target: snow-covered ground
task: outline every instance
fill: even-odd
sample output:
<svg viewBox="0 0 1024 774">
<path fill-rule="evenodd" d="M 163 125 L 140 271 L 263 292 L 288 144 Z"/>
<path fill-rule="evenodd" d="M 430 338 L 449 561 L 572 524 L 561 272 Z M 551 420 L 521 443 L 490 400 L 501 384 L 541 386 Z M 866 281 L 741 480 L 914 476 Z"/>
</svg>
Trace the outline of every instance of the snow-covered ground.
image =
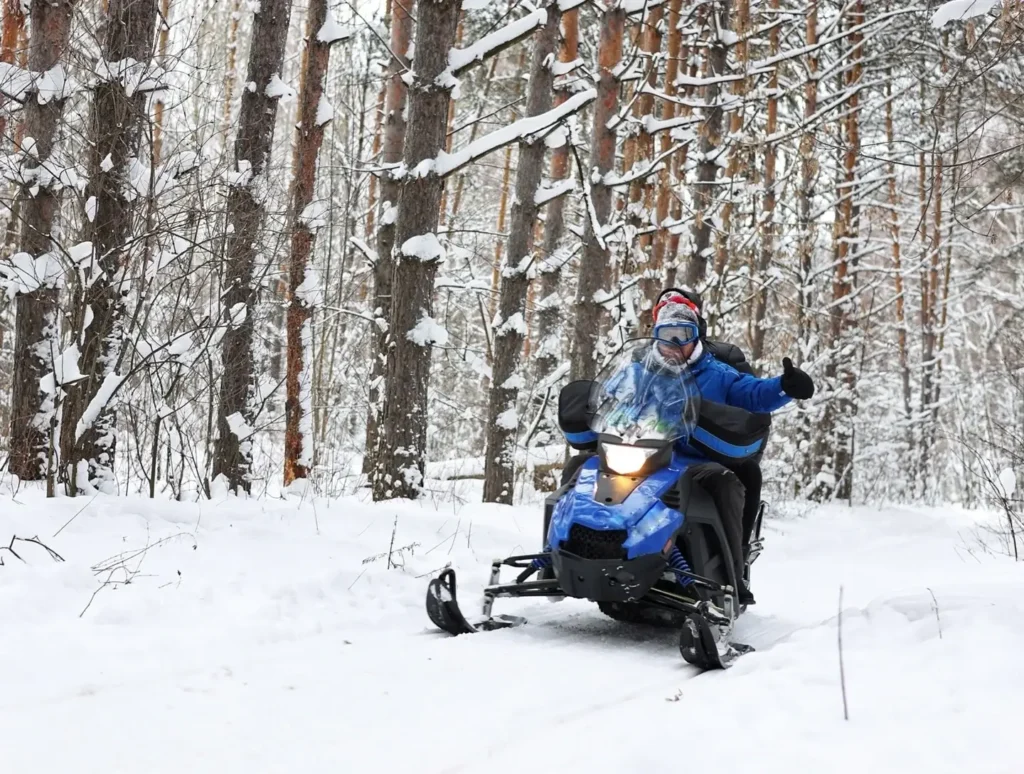
<svg viewBox="0 0 1024 774">
<path fill-rule="evenodd" d="M 1020 773 L 1019 738 L 1024 712 L 1024 566 L 978 548 L 978 515 L 955 509 L 830 507 L 778 515 L 767 525 L 767 548 L 754 570 L 758 603 L 738 624 L 737 638 L 758 648 L 727 672 L 698 674 L 679 658 L 675 633 L 617 625 L 581 601 L 498 601 L 495 612 L 521 612 L 532 622 L 524 628 L 451 639 L 432 630 L 422 605 L 428 576 L 451 562 L 460 572 L 460 596 L 466 605 L 478 596 L 493 556 L 537 548 L 539 508 L 407 503 L 372 505 L 359 500 L 235 499 L 188 504 L 107 498 L 45 501 L 38 493 L 25 491 L 0 499 L 0 542 L 37 535 L 67 561 L 57 562 L 35 543 L 13 543 L 23 562 L 0 549 L 0 770 L 21 773 L 300 772 L 588 772 L 895 772 Z M 838 669 L 837 616 L 840 584 L 843 588 L 842 631 L 850 720 L 844 721 Z"/>
</svg>

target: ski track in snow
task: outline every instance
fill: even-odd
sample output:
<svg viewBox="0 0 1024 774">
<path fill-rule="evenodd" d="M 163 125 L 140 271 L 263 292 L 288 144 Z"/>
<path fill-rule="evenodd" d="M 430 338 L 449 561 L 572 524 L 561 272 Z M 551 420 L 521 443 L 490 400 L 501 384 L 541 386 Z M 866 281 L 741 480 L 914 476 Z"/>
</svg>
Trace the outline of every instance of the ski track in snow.
<svg viewBox="0 0 1024 774">
<path fill-rule="evenodd" d="M 675 630 L 619 625 L 582 600 L 497 600 L 494 612 L 527 615 L 526 627 L 452 638 L 432 629 L 423 606 L 427 579 L 450 560 L 459 573 L 459 600 L 473 616 L 493 557 L 536 549 L 542 508 L 400 503 L 368 504 L 361 500 L 233 499 L 190 504 L 108 497 L 47 500 L 31 489 L 0 500 L 0 542 L 37 535 L 68 561 L 58 564 L 31 543 L 14 544 L 24 563 L 1 549 L 0 586 L 0 738 L 5 770 L 21 772 L 390 772 L 521 772 L 529 766 L 586 774 L 728 770 L 766 772 L 1018 772 L 1015 726 L 1024 715 L 1024 601 L 1020 600 L 1024 567 L 978 547 L 979 523 L 990 516 L 958 509 L 825 507 L 767 522 L 765 551 L 753 569 L 757 605 L 739 620 L 734 638 L 757 648 L 727 671 L 701 674 L 680 659 Z M 843 638 L 850 721 L 843 720 L 838 668 L 837 621 L 839 584 L 844 585 Z M 124 581 L 125 570 L 92 571 L 124 551 L 131 584 L 99 587 L 104 580 Z M 462 482 L 463 495 L 473 503 L 473 482 Z M 389 545 L 400 568 L 387 569 Z"/>
</svg>

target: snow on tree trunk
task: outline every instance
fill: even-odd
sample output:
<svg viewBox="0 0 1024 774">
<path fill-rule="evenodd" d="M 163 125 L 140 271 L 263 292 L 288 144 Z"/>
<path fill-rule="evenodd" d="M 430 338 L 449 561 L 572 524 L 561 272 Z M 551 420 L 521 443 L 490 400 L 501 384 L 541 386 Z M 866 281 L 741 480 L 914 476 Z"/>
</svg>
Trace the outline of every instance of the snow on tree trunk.
<svg viewBox="0 0 1024 774">
<path fill-rule="evenodd" d="M 254 271 L 265 219 L 266 173 L 272 146 L 279 98 L 284 94 L 280 77 L 292 0 L 262 0 L 254 19 L 246 82 L 248 86 L 243 90 L 234 151 L 235 169 L 229 180 L 227 203 L 227 242 L 224 271 L 221 324 L 227 327 L 222 340 L 222 376 L 218 406 L 217 437 L 214 447 L 213 477 L 224 476 L 231 491 L 250 491 L 251 441 L 250 436 L 241 437 L 232 428 L 231 417 L 241 417 L 243 427 L 251 428 L 255 425 L 254 406 L 253 315 L 258 298 L 259 284 L 254 281 Z"/>
<path fill-rule="evenodd" d="M 434 0 L 419 7 L 416 27 L 415 64 L 408 105 L 408 133 L 403 156 L 403 171 L 394 240 L 396 262 L 391 293 L 392 299 L 388 341 L 378 354 L 386 357 L 383 412 L 380 425 L 380 449 L 373 475 L 373 497 L 375 501 L 396 497 L 416 498 L 422 483 L 426 445 L 428 386 L 432 343 L 444 343 L 444 331 L 432 319 L 434 279 L 444 251 L 436 235 L 443 178 L 434 168 L 433 162 L 444 148 L 449 99 L 455 80 L 445 76 L 461 8 L 461 0 Z"/>
<path fill-rule="evenodd" d="M 383 406 L 385 369 L 389 336 L 394 266 L 393 250 L 395 242 L 395 231 L 402 186 L 398 179 L 386 173 L 380 183 L 378 226 L 373 274 L 374 280 L 373 336 L 370 355 L 369 402 L 362 473 L 369 474 L 376 468 L 379 450 L 379 421 Z M 408 88 L 402 76 L 409 70 L 408 54 L 413 35 L 415 1 L 392 0 L 390 43 L 391 58 L 385 104 L 382 164 L 386 166 L 398 165 L 402 160 L 407 128 L 406 108 Z"/>
<path fill-rule="evenodd" d="M 689 258 L 685 278 L 688 285 L 696 287 L 704 280 L 707 270 L 707 264 L 712 254 L 711 241 L 715 184 L 719 168 L 719 156 L 722 151 L 722 137 L 723 111 L 721 101 L 721 76 L 725 75 L 726 69 L 727 48 L 725 35 L 728 31 L 729 8 L 730 0 L 715 0 L 709 9 L 707 52 L 707 78 L 711 81 L 703 88 L 705 118 L 700 130 L 700 142 L 697 163 L 697 178 L 693 185 L 693 197 L 696 210 L 693 231 L 693 251 Z"/>
<path fill-rule="evenodd" d="M 88 181 L 83 198 L 94 203 L 85 214 L 82 241 L 92 244 L 92 253 L 79 264 L 79 276 L 85 280 L 76 284 L 71 312 L 74 339 L 80 350 L 79 371 L 85 378 L 68 386 L 61 422 L 61 460 L 70 494 L 93 490 L 116 491 L 113 467 L 116 444 L 116 419 L 108 386 L 119 380 L 116 371 L 120 364 L 134 220 L 143 203 L 129 190 L 132 185 L 132 165 L 143 163 L 142 133 L 148 122 L 148 94 L 161 87 L 161 75 L 152 62 L 157 18 L 157 0 L 110 0 L 89 120 Z"/>
<path fill-rule="evenodd" d="M 40 480 L 46 473 L 53 448 L 57 391 L 44 392 L 40 381 L 53 368 L 52 361 L 59 347 L 58 286 L 62 268 L 49 255 L 56 253 L 53 237 L 60 207 L 62 183 L 53 178 L 47 183 L 40 179 L 40 168 L 51 162 L 66 101 L 62 94 L 42 104 L 30 96 L 24 103 L 24 129 L 35 141 L 21 159 L 21 183 L 18 194 L 21 228 L 19 251 L 56 270 L 56 276 L 47 278 L 36 276 L 17 298 L 12 386 L 9 471 L 25 480 Z M 56 3 L 45 0 L 33 0 L 30 12 L 33 32 L 28 62 L 31 71 L 46 72 L 57 66 L 67 52 L 74 4 L 73 0 Z M 12 3 L 5 10 L 10 14 Z"/>
<path fill-rule="evenodd" d="M 608 124 L 617 114 L 619 99 L 619 84 L 615 72 L 622 58 L 625 12 L 619 3 L 610 3 L 603 8 L 600 24 L 601 28 L 598 52 L 598 98 L 594 109 L 592 142 L 588 186 L 589 190 L 583 244 L 576 298 L 576 311 L 572 335 L 571 379 L 592 378 L 596 370 L 597 345 L 605 315 L 599 294 L 607 292 L 610 255 L 604 233 L 610 218 L 612 206 L 612 189 L 605 178 L 614 170 L 617 140 L 615 129 Z"/>
<path fill-rule="evenodd" d="M 313 462 L 312 365 L 312 318 L 320 293 L 318 277 L 309 265 L 317 230 L 322 224 L 329 202 L 315 199 L 318 159 L 326 124 L 331 120 L 332 110 L 324 95 L 324 83 L 328 69 L 331 45 L 339 38 L 330 33 L 327 0 L 312 0 L 309 6 L 295 155 L 296 161 L 293 185 L 291 241 L 289 264 L 289 295 L 287 315 L 287 363 L 286 382 L 284 484 L 289 485 L 297 478 L 306 479 Z"/>
<path fill-rule="evenodd" d="M 537 192 L 541 185 L 546 147 L 541 138 L 520 142 L 506 261 L 502 268 L 498 312 L 493 324 L 493 362 L 486 428 L 487 436 L 483 498 L 485 502 L 512 503 L 517 429 L 517 406 L 520 388 L 525 381 L 519 373 L 520 357 L 526 332 L 526 298 L 534 252 L 534 224 L 538 217 Z M 553 98 L 553 75 L 550 63 L 557 46 L 560 17 L 555 2 L 547 6 L 547 22 L 535 40 L 527 92 L 526 116 L 538 116 L 551 109 Z"/>
</svg>

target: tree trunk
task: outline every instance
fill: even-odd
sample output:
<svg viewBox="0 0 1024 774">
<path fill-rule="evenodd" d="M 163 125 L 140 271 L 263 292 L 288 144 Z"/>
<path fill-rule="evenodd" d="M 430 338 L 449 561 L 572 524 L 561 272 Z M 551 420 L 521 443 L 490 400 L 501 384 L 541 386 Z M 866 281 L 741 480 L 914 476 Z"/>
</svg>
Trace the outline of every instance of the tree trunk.
<svg viewBox="0 0 1024 774">
<path fill-rule="evenodd" d="M 896 177 L 894 121 L 892 111 L 892 82 L 891 68 L 887 71 L 886 86 L 886 110 L 885 119 L 887 146 L 889 154 L 888 171 L 888 187 L 890 214 L 891 255 L 893 264 L 898 353 L 902 388 L 903 408 L 905 427 L 904 435 L 908 453 L 913 452 L 911 375 L 909 365 L 905 303 L 905 290 L 901 252 L 899 216 L 900 200 Z"/>
<path fill-rule="evenodd" d="M 230 20 L 228 28 L 227 49 L 227 64 L 224 76 L 224 98 L 221 128 L 225 149 L 230 135 L 234 88 L 237 80 L 237 54 L 238 32 L 241 10 L 241 0 L 232 0 Z"/>
<path fill-rule="evenodd" d="M 22 0 L 3 0 L 3 20 L 0 29 L 0 61 L 13 66 L 16 62 L 16 53 L 24 31 L 25 17 L 22 6 Z M 8 120 L 7 99 L 0 95 L 0 143 L 5 142 L 8 128 Z M 37 36 L 33 29 L 33 39 Z"/>
<path fill-rule="evenodd" d="M 627 209 L 628 222 L 638 232 L 628 246 L 625 274 L 639 276 L 637 313 L 639 313 L 635 330 L 628 330 L 632 336 L 643 329 L 644 315 L 649 316 L 660 279 L 660 266 L 656 268 L 651 262 L 652 230 L 652 205 L 655 176 L 650 174 L 630 184 Z M 655 104 L 653 90 L 656 85 L 662 44 L 663 8 L 659 5 L 650 9 L 641 22 L 640 39 L 641 48 L 646 55 L 647 78 L 637 84 L 637 89 L 644 89 L 634 102 L 634 118 L 637 122 L 634 158 L 630 167 L 640 175 L 651 164 L 654 154 L 654 138 L 643 118 L 655 120 Z M 629 174 L 630 168 L 626 167 L 624 173 Z"/>
<path fill-rule="evenodd" d="M 317 164 L 326 126 L 333 113 L 323 95 L 333 38 L 320 34 L 328 17 L 327 0 L 311 0 L 308 12 L 304 66 L 300 99 L 299 125 L 296 138 L 296 158 L 292 205 L 291 249 L 288 272 L 287 349 L 284 485 L 288 485 L 297 478 L 306 478 L 313 461 L 312 375 L 313 347 L 312 317 L 319 289 L 317 274 L 307 272 L 319 223 L 319 213 L 309 210 L 315 196 Z"/>
<path fill-rule="evenodd" d="M 796 310 L 797 322 L 797 342 L 803 362 L 810 359 L 816 321 L 811 312 L 814 286 L 812 275 L 817 225 L 812 216 L 819 166 L 816 154 L 816 129 L 810 122 L 817 112 L 818 80 L 818 54 L 817 50 L 818 0 L 808 0 L 805 24 L 805 42 L 808 52 L 806 57 L 807 79 L 804 86 L 804 102 L 803 119 L 808 124 L 801 137 L 799 149 L 800 182 L 797 189 L 798 235 L 797 253 L 798 257 L 797 277 L 798 289 Z M 811 452 L 803 455 L 804 473 L 802 478 L 811 488 L 825 461 L 818 454 L 820 445 L 812 441 L 812 421 L 808 414 L 800 428 L 800 444 Z"/>
<path fill-rule="evenodd" d="M 673 172 L 673 158 L 664 158 L 664 165 L 659 174 L 655 203 L 657 228 L 653 237 L 651 264 L 641 286 L 643 296 L 652 303 L 660 288 L 662 273 L 665 267 L 666 253 L 670 237 L 665 225 L 670 213 L 671 190 L 675 183 Z M 682 35 L 679 25 L 682 0 L 670 0 L 667 21 L 668 33 L 664 91 L 669 98 L 663 105 L 662 120 L 669 121 L 675 119 L 677 106 L 674 99 L 677 93 L 676 80 L 678 76 Z M 652 307 L 644 309 L 640 327 L 641 334 L 648 334 L 652 326 Z M 660 138 L 659 150 L 661 154 L 667 153 L 674 142 L 669 131 L 663 131 Z"/>
<path fill-rule="evenodd" d="M 535 196 L 541 184 L 546 146 L 540 138 L 532 142 L 520 141 L 515 189 L 505 266 L 501 273 L 498 317 L 493 329 L 494 358 L 488 409 L 483 501 L 512 504 L 517 429 L 518 425 L 517 405 L 522 378 L 517 376 L 526 328 L 526 300 L 529 268 L 533 258 L 534 227 L 539 211 Z M 528 87 L 526 116 L 536 116 L 550 110 L 553 100 L 553 75 L 548 62 L 556 50 L 560 18 L 557 3 L 549 3 L 547 22 L 535 40 Z"/>
<path fill-rule="evenodd" d="M 619 102 L 619 84 L 614 71 L 621 61 L 625 13 L 618 3 L 609 3 L 602 12 L 598 55 L 599 77 L 597 89 L 598 97 L 594 109 L 591 159 L 592 170 L 588 172 L 590 205 L 586 219 L 576 298 L 576 310 L 572 338 L 571 379 L 593 378 L 596 370 L 597 345 L 606 314 L 604 307 L 596 298 L 597 293 L 607 290 L 610 254 L 602 234 L 608 224 L 612 206 L 612 188 L 606 184 L 605 178 L 614 168 L 616 153 L 616 132 L 607 125 L 617 114 Z"/>
<path fill-rule="evenodd" d="M 164 96 L 162 92 L 157 92 L 154 96 L 154 113 L 152 155 L 152 168 L 158 167 L 163 159 L 163 136 L 165 107 Z M 159 31 L 157 49 L 157 64 L 163 68 L 166 64 L 166 53 L 169 39 L 170 21 L 170 0 L 160 0 L 160 6 Z"/>
<path fill-rule="evenodd" d="M 374 318 L 369 385 L 369 402 L 362 472 L 370 475 L 377 466 L 379 450 L 379 423 L 384 395 L 383 387 L 388 350 L 394 266 L 393 252 L 396 222 L 402 189 L 400 182 L 386 173 L 381 179 L 376 248 L 376 258 L 373 269 L 374 285 Z M 386 94 L 382 165 L 396 165 L 402 161 L 407 128 L 406 116 L 407 86 L 402 77 L 410 65 L 407 55 L 412 40 L 414 0 L 392 0 L 392 14 L 390 34 L 390 48 L 392 55 Z"/>
<path fill-rule="evenodd" d="M 436 234 L 439 218 L 439 207 L 444 181 L 432 168 L 422 174 L 404 176 L 395 231 L 396 255 L 388 343 L 382 351 L 387 356 L 380 452 L 373 478 L 373 499 L 377 501 L 394 497 L 416 498 L 423 479 L 426 444 L 428 388 L 432 344 L 444 341 L 432 318 L 434 277 L 444 253 Z M 414 170 L 422 161 L 436 158 L 444 146 L 452 78 L 438 80 L 446 68 L 449 49 L 453 46 L 462 0 L 437 0 L 419 7 L 415 47 L 415 76 L 410 90 L 408 132 L 403 159 L 405 169 Z"/>
<path fill-rule="evenodd" d="M 259 291 L 259 282 L 254 280 L 257 246 L 261 244 L 266 205 L 255 189 L 266 174 L 272 148 L 279 94 L 267 87 L 281 71 L 292 0 L 264 0 L 254 20 L 246 81 L 256 87 L 243 90 L 235 148 L 235 174 L 228 189 L 227 206 L 228 231 L 221 324 L 228 326 L 222 341 L 222 376 L 218 414 L 218 436 L 214 445 L 213 478 L 224 476 L 232 492 L 250 489 L 251 441 L 255 420 L 252 393 L 255 378 L 252 345 L 255 309 Z"/>
<path fill-rule="evenodd" d="M 859 89 L 863 66 L 863 38 L 861 33 L 854 32 L 849 35 L 850 55 L 846 68 L 845 88 L 848 95 L 841 120 L 844 141 L 841 183 L 837 188 L 836 219 L 834 233 L 836 258 L 833 272 L 832 297 L 829 307 L 829 356 L 825 371 L 826 382 L 832 390 L 819 431 L 820 443 L 829 444 L 822 457 L 831 458 L 831 481 L 820 488 L 818 496 L 824 499 L 832 497 L 849 501 L 852 495 L 853 467 L 853 426 L 855 377 L 854 348 L 849 336 L 854 310 L 849 299 L 854 278 L 851 268 L 851 252 L 858 240 L 856 208 L 857 162 L 859 154 L 859 124 L 860 104 Z M 847 28 L 857 28 L 864 20 L 862 0 L 855 0 L 847 24 Z"/>
<path fill-rule="evenodd" d="M 557 299 L 557 293 L 561 280 L 562 267 L 565 261 L 560 248 L 565 229 L 565 207 L 566 197 L 560 196 L 547 204 L 542 252 L 542 260 L 538 269 L 540 286 L 539 297 L 536 307 L 536 336 L 537 346 L 534 352 L 535 378 L 539 385 L 553 373 L 563 358 L 563 339 L 560 335 L 560 311 Z M 579 41 L 578 8 L 562 14 L 562 41 L 559 51 L 559 61 L 563 63 L 573 62 L 577 58 Z M 552 153 L 550 175 L 553 181 L 565 180 L 570 173 L 569 138 Z M 566 90 L 559 90 L 555 97 L 554 106 L 560 106 L 568 97 Z"/>
<path fill-rule="evenodd" d="M 145 72 L 152 62 L 157 15 L 157 0 L 111 0 L 101 55 L 111 72 L 95 86 L 90 118 L 85 227 L 82 240 L 92 243 L 92 258 L 85 285 L 76 289 L 72 310 L 73 337 L 80 348 L 79 371 L 85 378 L 68 386 L 61 424 L 62 464 L 68 472 L 68 488 L 70 495 L 93 486 L 104 491 L 116 491 L 113 467 L 116 444 L 115 414 L 110 403 L 110 393 L 121 381 L 116 371 L 121 354 L 129 249 L 137 205 L 126 196 L 130 163 L 142 155 L 142 136 L 148 119 L 147 92 L 141 87 L 129 92 L 116 64 L 134 59 Z"/>
<path fill-rule="evenodd" d="M 734 98 L 729 121 L 729 134 L 726 141 L 729 149 L 729 159 L 726 174 L 728 181 L 724 190 L 721 220 L 722 224 L 717 240 L 715 264 L 716 288 L 713 311 L 716 317 L 721 306 L 724 278 L 729 261 L 737 259 L 729 244 L 732 231 L 732 216 L 736 199 L 746 187 L 741 185 L 737 191 L 736 178 L 740 173 L 745 150 L 740 146 L 739 137 L 742 131 L 744 118 L 743 103 L 747 90 L 747 78 L 732 81 L 731 93 Z M 749 0 L 735 0 L 734 4 L 736 41 L 735 46 L 736 67 L 745 74 L 748 65 L 747 56 L 748 46 L 747 41 L 749 22 Z"/>
<path fill-rule="evenodd" d="M 776 150 L 774 141 L 768 139 L 765 151 L 764 200 L 760 227 L 761 231 L 761 241 L 759 257 L 756 268 L 756 281 L 761 282 L 757 292 L 753 317 L 751 344 L 751 362 L 756 365 L 764 357 L 765 322 L 770 280 L 768 274 L 775 248 L 776 164 Z M 766 133 L 770 139 L 777 130 L 778 101 L 777 92 L 779 83 L 778 64 L 769 78 L 769 95 L 767 107 Z M 773 26 L 769 34 L 771 56 L 777 56 L 779 48 L 779 26 Z M 779 9 L 779 0 L 771 0 L 772 18 L 774 22 Z"/>
<path fill-rule="evenodd" d="M 705 278 L 708 261 L 712 254 L 711 239 L 711 221 L 714 198 L 714 185 L 718 171 L 717 158 L 721 150 L 723 114 L 720 100 L 721 84 L 716 81 L 705 87 L 704 94 L 706 117 L 701 128 L 700 159 L 697 165 L 697 179 L 694 185 L 695 220 L 693 230 L 693 252 L 688 261 L 685 283 L 696 288 Z M 707 42 L 708 78 L 716 78 L 725 74 L 726 68 L 727 48 L 719 32 L 727 29 L 730 0 L 716 0 L 710 10 L 709 26 L 710 36 Z"/>
<path fill-rule="evenodd" d="M 52 437 L 56 424 L 56 393 L 42 392 L 39 380 L 53 369 L 52 359 L 59 353 L 58 276 L 54 280 L 18 296 L 16 303 L 16 325 L 13 358 L 9 470 L 23 480 L 38 480 L 45 477 L 56 439 Z M 43 73 L 56 66 L 67 52 L 75 0 L 54 3 L 49 0 L 33 0 L 30 11 L 32 32 L 28 63 L 30 70 Z M 20 186 L 18 195 L 21 223 L 19 251 L 36 258 L 55 250 L 53 235 L 60 207 L 61 191 L 58 185 Z M 57 97 L 43 104 L 29 94 L 24 106 L 24 124 L 29 135 L 35 139 L 32 157 L 23 161 L 26 171 L 37 169 L 48 161 L 53 152 L 66 100 Z"/>
</svg>

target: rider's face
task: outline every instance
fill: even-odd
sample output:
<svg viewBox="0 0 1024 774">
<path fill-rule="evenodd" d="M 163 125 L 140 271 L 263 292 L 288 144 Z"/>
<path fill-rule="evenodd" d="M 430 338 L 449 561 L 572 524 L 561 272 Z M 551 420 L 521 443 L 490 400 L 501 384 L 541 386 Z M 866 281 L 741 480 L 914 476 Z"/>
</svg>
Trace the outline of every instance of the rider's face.
<svg viewBox="0 0 1024 774">
<path fill-rule="evenodd" d="M 657 345 L 659 352 L 665 359 L 668 362 L 680 365 L 684 364 L 691 355 L 695 347 L 696 342 L 691 342 L 681 345 L 663 341 L 659 341 Z"/>
</svg>

